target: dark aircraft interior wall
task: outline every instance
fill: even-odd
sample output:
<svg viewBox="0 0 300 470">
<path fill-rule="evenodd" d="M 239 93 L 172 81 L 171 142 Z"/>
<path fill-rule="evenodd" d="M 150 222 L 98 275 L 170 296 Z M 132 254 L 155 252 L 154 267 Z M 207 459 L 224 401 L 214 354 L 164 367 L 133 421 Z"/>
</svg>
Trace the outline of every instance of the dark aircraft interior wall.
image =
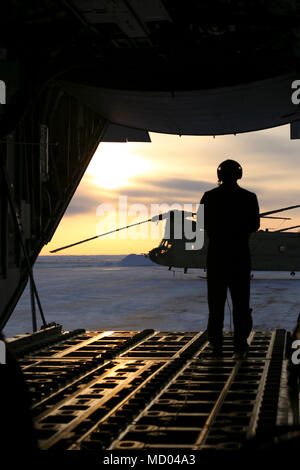
<svg viewBox="0 0 300 470">
<path fill-rule="evenodd" d="M 1 144 L 1 158 L 4 166 L 10 193 L 16 214 L 21 222 L 25 244 L 32 264 L 43 245 L 49 242 L 70 201 L 106 127 L 106 121 L 63 91 L 60 87 L 52 83 L 47 86 L 30 105 L 13 132 Z M 1 252 L 0 275 L 0 313 L 0 329 L 4 326 L 25 287 L 28 277 L 28 271 L 16 226 L 16 221 L 10 206 L 3 173 L 1 171 L 1 217 L 0 222 Z"/>
</svg>

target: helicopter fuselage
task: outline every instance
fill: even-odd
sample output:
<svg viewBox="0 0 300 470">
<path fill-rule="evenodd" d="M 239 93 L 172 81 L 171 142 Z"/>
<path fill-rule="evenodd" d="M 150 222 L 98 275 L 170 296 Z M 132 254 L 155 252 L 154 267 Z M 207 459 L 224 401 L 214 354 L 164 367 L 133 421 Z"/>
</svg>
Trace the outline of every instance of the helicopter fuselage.
<svg viewBox="0 0 300 470">
<path fill-rule="evenodd" d="M 265 231 L 261 230 L 250 235 L 249 243 L 251 256 L 251 265 L 253 270 L 272 271 L 300 271 L 300 234 L 296 232 L 285 232 Z M 208 242 L 208 237 L 205 231 L 204 238 L 204 244 L 202 248 L 197 250 L 195 249 L 185 250 L 186 239 L 164 238 L 159 245 L 148 253 L 149 258 L 156 263 L 164 266 L 187 269 L 194 268 L 206 269 L 206 262 Z"/>
</svg>

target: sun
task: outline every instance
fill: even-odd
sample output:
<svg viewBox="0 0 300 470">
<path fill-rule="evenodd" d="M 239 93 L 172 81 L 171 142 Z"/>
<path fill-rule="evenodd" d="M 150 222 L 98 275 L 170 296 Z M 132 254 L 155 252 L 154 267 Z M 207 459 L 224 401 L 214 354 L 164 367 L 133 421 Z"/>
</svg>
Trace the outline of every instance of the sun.
<svg viewBox="0 0 300 470">
<path fill-rule="evenodd" d="M 86 171 L 86 173 L 94 177 L 94 183 L 106 189 L 114 189 L 130 185 L 130 178 L 147 172 L 150 167 L 150 163 L 145 159 L 130 152 L 129 144 L 116 144 L 102 143 L 98 148 L 93 157 Z"/>
</svg>

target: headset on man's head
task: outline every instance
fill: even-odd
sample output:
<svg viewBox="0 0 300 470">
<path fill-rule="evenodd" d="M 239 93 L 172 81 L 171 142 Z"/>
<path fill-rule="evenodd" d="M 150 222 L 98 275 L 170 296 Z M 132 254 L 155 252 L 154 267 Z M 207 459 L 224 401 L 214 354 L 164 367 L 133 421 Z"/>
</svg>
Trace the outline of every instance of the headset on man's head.
<svg viewBox="0 0 300 470">
<path fill-rule="evenodd" d="M 243 174 L 241 165 L 237 162 L 233 160 L 227 159 L 220 164 L 217 169 L 217 174 L 219 182 L 223 181 L 224 177 L 229 176 L 233 179 L 241 179 Z"/>
</svg>

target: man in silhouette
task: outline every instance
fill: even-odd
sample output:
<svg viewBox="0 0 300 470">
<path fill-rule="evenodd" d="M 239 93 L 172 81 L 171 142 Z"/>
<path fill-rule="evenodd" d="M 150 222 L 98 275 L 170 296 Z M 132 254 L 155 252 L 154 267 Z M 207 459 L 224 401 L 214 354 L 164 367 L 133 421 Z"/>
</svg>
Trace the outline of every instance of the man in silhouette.
<svg viewBox="0 0 300 470">
<path fill-rule="evenodd" d="M 204 226 L 209 239 L 207 258 L 207 281 L 209 316 L 207 330 L 210 343 L 213 351 L 213 355 L 218 356 L 222 354 L 224 311 L 228 288 L 230 291 L 233 305 L 234 349 L 236 356 L 242 356 L 247 352 L 248 346 L 247 340 L 252 328 L 251 310 L 249 306 L 250 294 L 250 274 L 251 268 L 249 244 L 248 240 L 250 233 L 258 230 L 260 223 L 258 202 L 255 194 L 240 187 L 236 181 L 242 177 L 242 168 L 238 162 L 231 160 L 227 160 L 220 164 L 217 170 L 219 186 L 205 193 L 199 203 L 204 204 Z"/>
</svg>

